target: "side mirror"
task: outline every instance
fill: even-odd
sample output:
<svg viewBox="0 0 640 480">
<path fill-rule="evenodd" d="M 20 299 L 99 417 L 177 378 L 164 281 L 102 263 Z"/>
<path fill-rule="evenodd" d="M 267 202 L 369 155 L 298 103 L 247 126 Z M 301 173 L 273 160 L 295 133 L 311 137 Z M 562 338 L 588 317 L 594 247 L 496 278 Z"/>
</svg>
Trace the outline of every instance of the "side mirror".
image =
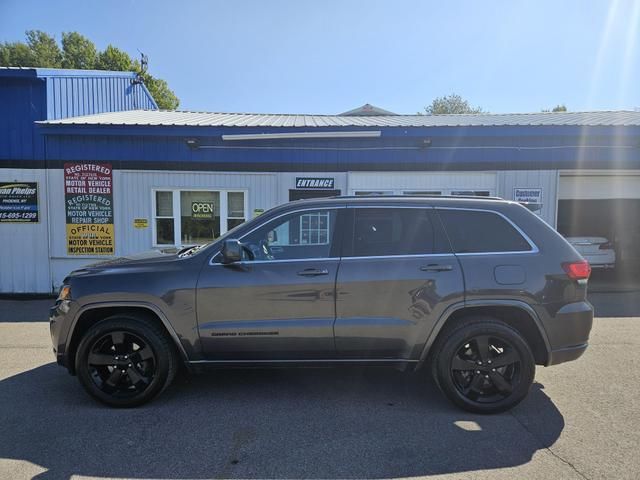
<svg viewBox="0 0 640 480">
<path fill-rule="evenodd" d="M 237 262 L 241 260 L 244 247 L 239 240 L 235 239 L 228 239 L 223 242 L 223 245 L 221 251 L 222 259 L 222 263 L 227 264 Z"/>
</svg>

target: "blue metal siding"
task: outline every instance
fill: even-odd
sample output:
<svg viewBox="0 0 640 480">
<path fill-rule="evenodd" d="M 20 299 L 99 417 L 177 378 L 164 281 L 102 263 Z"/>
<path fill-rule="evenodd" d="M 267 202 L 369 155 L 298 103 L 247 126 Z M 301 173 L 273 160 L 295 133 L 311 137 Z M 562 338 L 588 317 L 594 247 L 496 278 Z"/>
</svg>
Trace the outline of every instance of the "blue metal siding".
<svg viewBox="0 0 640 480">
<path fill-rule="evenodd" d="M 0 78 L 0 159 L 32 159 L 43 155 L 43 139 L 35 129 L 34 121 L 45 119 L 45 100 L 44 81 L 35 79 Z"/>
<path fill-rule="evenodd" d="M 110 161 L 118 169 L 198 170 L 213 171 L 401 171 L 567 169 L 589 168 L 640 169 L 640 127 L 599 127 L 592 131 L 583 127 L 572 131 L 557 129 L 556 134 L 532 134 L 531 130 L 539 127 L 515 127 L 501 136 L 495 136 L 496 127 L 482 127 L 494 135 L 466 135 L 470 129 L 436 127 L 408 130 L 394 128 L 382 129 L 382 136 L 376 139 L 300 140 L 223 142 L 219 135 L 199 136 L 200 144 L 210 148 L 190 149 L 184 141 L 194 129 L 181 130 L 186 134 L 178 136 L 177 127 L 144 128 L 145 134 L 135 135 L 137 128 L 119 129 L 120 135 L 97 135 L 95 126 L 89 135 L 70 134 L 68 125 L 65 135 L 56 135 L 53 127 L 46 128 L 48 167 L 53 168 L 68 160 Z M 246 129 L 227 129 L 223 133 L 244 133 Z M 432 145 L 424 147 L 422 139 L 430 139 Z M 77 127 L 76 133 L 88 133 L 81 127 Z M 102 128 L 106 134 L 110 128 Z"/>
<path fill-rule="evenodd" d="M 151 109 L 156 109 L 157 106 L 144 86 L 137 84 L 133 86 L 131 77 L 98 77 L 56 76 L 47 78 L 47 120 L 51 120 L 79 116 L 126 110 Z"/>
<path fill-rule="evenodd" d="M 79 71 L 31 69 L 0 69 L 0 160 L 20 166 L 44 166 L 44 139 L 34 122 L 44 120 L 53 120 L 78 115 L 86 115 L 130 109 L 154 109 L 158 108 L 145 86 L 131 84 L 136 75 L 126 72 L 105 72 L 93 71 L 84 73 Z M 31 165 L 26 165 L 25 161 L 30 161 Z"/>
</svg>

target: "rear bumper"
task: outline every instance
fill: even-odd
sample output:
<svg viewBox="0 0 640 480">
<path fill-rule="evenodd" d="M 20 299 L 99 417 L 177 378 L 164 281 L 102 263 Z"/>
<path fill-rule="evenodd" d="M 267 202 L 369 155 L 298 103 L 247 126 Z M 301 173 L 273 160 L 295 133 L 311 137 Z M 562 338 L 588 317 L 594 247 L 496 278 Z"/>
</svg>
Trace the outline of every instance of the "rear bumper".
<svg viewBox="0 0 640 480">
<path fill-rule="evenodd" d="M 585 301 L 568 304 L 562 307 L 550 321 L 546 322 L 547 333 L 551 344 L 547 365 L 553 365 L 577 359 L 583 354 L 588 345 L 588 341 L 593 322 L 593 308 L 590 303 Z"/>
<path fill-rule="evenodd" d="M 570 361 L 575 360 L 581 356 L 586 350 L 589 344 L 585 343 L 584 344 L 568 347 L 551 351 L 549 354 L 549 359 L 548 366 L 562 363 Z"/>
</svg>

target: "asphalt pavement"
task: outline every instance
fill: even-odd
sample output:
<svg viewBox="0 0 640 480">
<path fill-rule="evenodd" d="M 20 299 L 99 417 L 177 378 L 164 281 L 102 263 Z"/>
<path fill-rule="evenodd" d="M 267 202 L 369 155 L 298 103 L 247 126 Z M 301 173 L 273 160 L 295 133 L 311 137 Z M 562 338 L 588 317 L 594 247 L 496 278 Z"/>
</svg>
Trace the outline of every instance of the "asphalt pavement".
<svg viewBox="0 0 640 480">
<path fill-rule="evenodd" d="M 417 478 L 429 476 L 448 478 L 524 478 L 548 480 L 552 478 L 638 478 L 640 474 L 640 370 L 635 368 L 640 344 L 640 317 L 596 318 L 589 349 L 579 361 L 539 370 L 529 398 L 509 413 L 491 416 L 470 415 L 451 406 L 426 378 L 385 369 L 241 370 L 222 371 L 181 379 L 154 402 L 138 409 L 118 410 L 101 406 L 85 394 L 76 380 L 53 363 L 47 323 L 39 321 L 0 321 L 0 478 L 252 478 Z M 605 302 L 609 309 L 627 301 L 618 299 Z M 12 304 L 13 317 L 19 316 L 20 304 Z M 1 315 L 7 315 L 7 302 L 0 302 Z M 39 312 L 41 307 L 33 306 L 24 309 Z"/>
</svg>

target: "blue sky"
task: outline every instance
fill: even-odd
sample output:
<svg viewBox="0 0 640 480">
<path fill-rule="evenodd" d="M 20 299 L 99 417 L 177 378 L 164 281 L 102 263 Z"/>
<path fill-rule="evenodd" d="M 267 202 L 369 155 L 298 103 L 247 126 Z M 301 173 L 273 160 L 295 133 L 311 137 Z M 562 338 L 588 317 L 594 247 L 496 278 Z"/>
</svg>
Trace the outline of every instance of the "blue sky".
<svg viewBox="0 0 640 480">
<path fill-rule="evenodd" d="M 0 0 L 0 41 L 23 40 L 26 29 L 41 29 L 60 37 L 61 32 L 77 30 L 90 38 L 102 49 L 110 42 L 136 56 L 139 49 L 149 55 L 151 73 L 167 80 L 181 100 L 181 109 L 240 112 L 339 113 L 368 102 L 398 113 L 414 113 L 436 97 L 454 92 L 493 113 L 538 111 L 564 102 L 571 111 L 640 108 L 640 0 L 422 1 L 292 1 L 183 1 Z"/>
</svg>

